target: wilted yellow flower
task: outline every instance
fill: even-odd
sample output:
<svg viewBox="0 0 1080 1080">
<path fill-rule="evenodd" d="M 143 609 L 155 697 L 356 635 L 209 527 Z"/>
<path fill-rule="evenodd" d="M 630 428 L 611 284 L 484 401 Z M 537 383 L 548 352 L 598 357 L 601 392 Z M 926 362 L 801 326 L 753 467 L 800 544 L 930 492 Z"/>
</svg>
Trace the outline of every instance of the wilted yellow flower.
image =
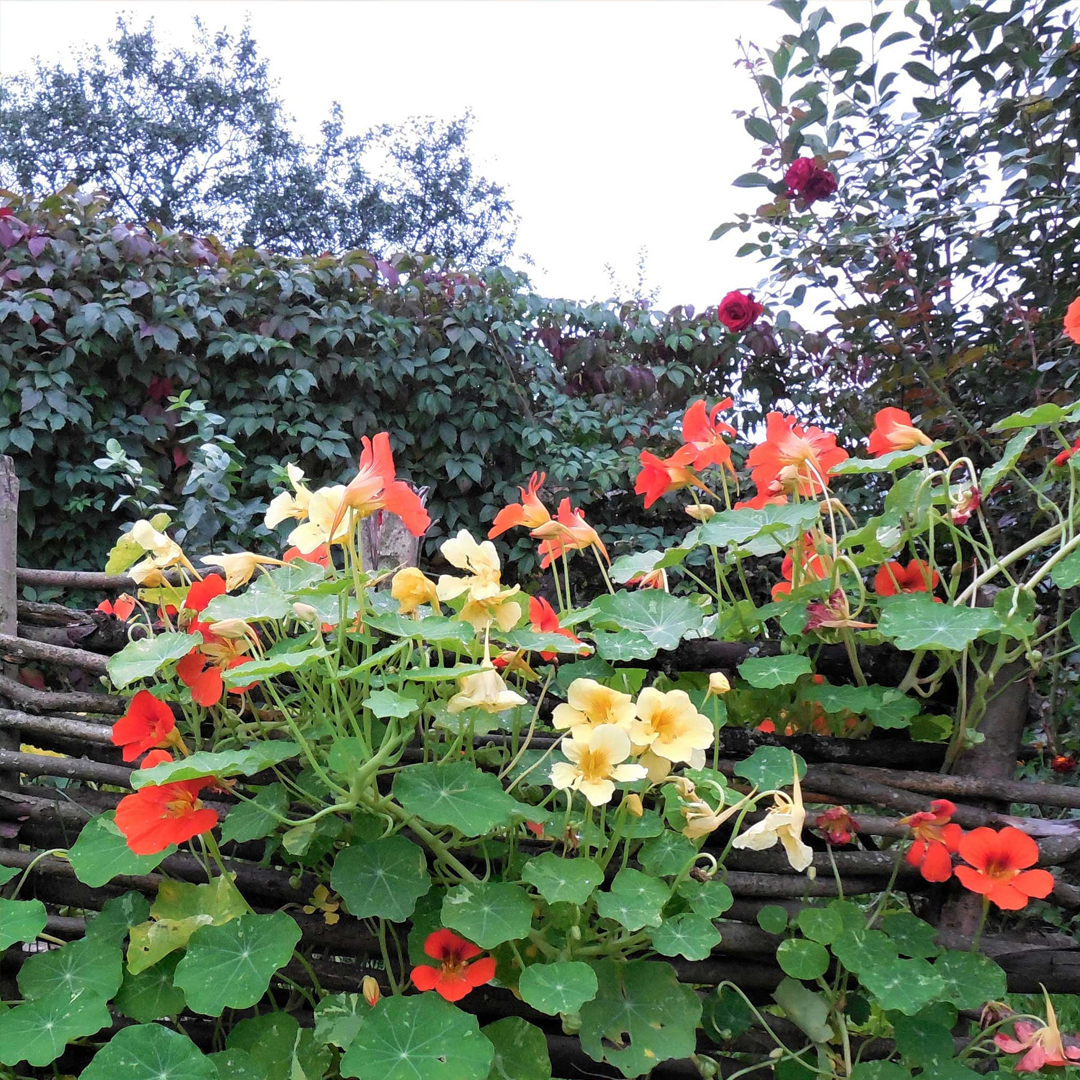
<svg viewBox="0 0 1080 1080">
<path fill-rule="evenodd" d="M 732 689 L 729 681 L 725 674 L 721 672 L 712 672 L 709 677 L 709 694 L 719 696 L 727 693 Z"/>
<path fill-rule="evenodd" d="M 351 516 L 347 513 L 338 518 L 345 496 L 345 486 L 340 484 L 321 488 L 311 494 L 307 508 L 307 520 L 294 528 L 288 537 L 288 543 L 298 548 L 305 556 L 325 544 L 344 543 L 350 533 L 352 526 Z"/>
<path fill-rule="evenodd" d="M 645 768 L 635 764 L 622 764 L 631 754 L 631 745 L 629 737 L 623 728 L 613 724 L 603 724 L 563 742 L 561 749 L 569 761 L 556 763 L 551 769 L 551 780 L 554 788 L 580 791 L 592 806 L 608 803 L 614 794 L 615 782 L 635 781 L 645 777 Z"/>
<path fill-rule="evenodd" d="M 733 846 L 740 849 L 761 850 L 773 847 L 778 841 L 782 843 L 789 863 L 796 871 L 804 871 L 812 864 L 813 852 L 801 837 L 806 815 L 801 794 L 801 788 L 794 756 L 792 755 L 794 775 L 792 797 L 780 791 L 774 792 L 774 806 L 767 813 L 765 818 L 751 826 L 733 841 Z"/>
<path fill-rule="evenodd" d="M 511 629 L 521 618 L 522 610 L 519 604 L 511 598 L 520 591 L 519 586 L 504 588 L 501 584 L 501 567 L 495 546 L 489 541 L 478 542 L 464 529 L 457 536 L 445 541 L 439 549 L 452 566 L 468 572 L 469 576 L 441 575 L 436 586 L 437 599 L 447 601 L 467 593 L 466 602 L 459 615 L 460 619 L 469 623 L 479 632 L 494 624 L 504 631 Z"/>
<path fill-rule="evenodd" d="M 700 522 L 705 523 L 712 519 L 718 511 L 710 504 L 693 504 L 685 507 L 685 512 L 694 519 Z"/>
<path fill-rule="evenodd" d="M 691 839 L 695 839 L 713 832 L 722 824 L 743 809 L 750 801 L 753 796 L 749 794 L 730 807 L 713 810 L 703 799 L 695 798 L 681 811 L 688 821 L 683 830 L 684 835 Z"/>
<path fill-rule="evenodd" d="M 297 519 L 302 520 L 307 516 L 308 508 L 312 493 L 302 483 L 305 474 L 302 469 L 292 463 L 287 463 L 286 469 L 293 493 L 281 492 L 272 499 L 264 518 L 264 524 L 269 529 L 273 529 L 283 521 L 289 519 Z"/>
<path fill-rule="evenodd" d="M 569 687 L 567 703 L 561 703 L 553 709 L 552 720 L 553 726 L 558 730 L 570 729 L 573 737 L 581 737 L 589 729 L 606 724 L 614 724 L 629 731 L 634 720 L 635 712 L 631 696 L 603 685 L 592 679 L 580 678 L 574 680 Z"/>
<path fill-rule="evenodd" d="M 637 719 L 631 726 L 630 733 L 636 750 L 642 752 L 649 750 L 655 755 L 669 762 L 691 762 L 695 751 L 703 752 L 713 741 L 714 730 L 712 722 L 705 716 L 699 713 L 686 692 L 681 690 L 663 692 L 647 687 L 639 695 L 636 708 Z"/>
<path fill-rule="evenodd" d="M 437 613 L 439 609 L 439 603 L 435 584 L 418 567 L 404 567 L 393 576 L 391 587 L 391 596 L 399 602 L 399 612 L 403 615 L 415 613 L 422 604 L 430 604 Z"/>
<path fill-rule="evenodd" d="M 219 637 L 234 640 L 246 639 L 258 644 L 258 635 L 252 626 L 244 620 L 239 618 L 230 618 L 209 624 L 208 628 L 211 633 Z"/>
<path fill-rule="evenodd" d="M 225 571 L 226 583 L 226 590 L 231 591 L 248 583 L 259 565 L 268 565 L 281 566 L 286 565 L 282 560 L 245 551 L 231 554 L 204 556 L 201 561 L 206 565 L 216 566 Z"/>
<path fill-rule="evenodd" d="M 324 920 L 327 925 L 335 925 L 340 919 L 338 912 L 341 901 L 337 899 L 333 899 L 329 890 L 324 884 L 316 886 L 313 896 L 309 900 L 309 904 L 303 906 L 303 911 L 308 914 L 312 914 L 320 910 L 323 914 Z"/>
<path fill-rule="evenodd" d="M 459 678 L 460 691 L 451 698 L 446 706 L 449 713 L 458 713 L 467 708 L 478 708 L 486 712 L 493 713 L 504 711 L 527 703 L 524 697 L 509 689 L 493 665 L 485 661 L 484 671 Z"/>
</svg>

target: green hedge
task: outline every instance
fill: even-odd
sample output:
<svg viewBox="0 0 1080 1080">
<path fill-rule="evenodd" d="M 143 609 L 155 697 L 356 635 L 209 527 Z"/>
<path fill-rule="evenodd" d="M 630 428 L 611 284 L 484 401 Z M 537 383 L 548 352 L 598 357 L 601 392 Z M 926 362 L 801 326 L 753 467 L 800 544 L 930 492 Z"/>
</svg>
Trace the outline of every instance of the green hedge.
<svg viewBox="0 0 1080 1080">
<path fill-rule="evenodd" d="M 246 459 L 227 514 L 182 523 L 203 531 L 201 544 L 259 544 L 262 511 L 279 463 L 296 459 L 317 483 L 349 476 L 363 434 L 389 430 L 402 476 L 429 488 L 434 538 L 461 527 L 482 528 L 534 468 L 548 471 L 550 498 L 568 493 L 598 523 L 627 518 L 630 482 L 639 444 L 669 432 L 689 397 L 726 391 L 734 376 L 735 337 L 716 322 L 714 308 L 701 315 L 679 308 L 663 316 L 633 304 L 581 304 L 537 297 L 523 276 L 498 267 L 474 277 L 410 255 L 382 262 L 365 252 L 296 260 L 258 250 L 225 250 L 213 239 L 135 228 L 107 217 L 101 200 L 64 193 L 36 202 L 11 197 L 0 227 L 4 255 L 0 318 L 0 452 L 14 454 L 23 487 L 20 561 L 29 565 L 99 566 L 117 528 L 112 509 L 123 479 L 95 466 L 112 438 L 160 480 L 175 506 L 192 483 L 178 443 L 177 413 L 166 411 L 170 392 L 205 401 Z M 660 537 L 664 523 L 658 516 L 646 524 Z M 521 537 L 518 555 L 532 550 Z"/>
</svg>

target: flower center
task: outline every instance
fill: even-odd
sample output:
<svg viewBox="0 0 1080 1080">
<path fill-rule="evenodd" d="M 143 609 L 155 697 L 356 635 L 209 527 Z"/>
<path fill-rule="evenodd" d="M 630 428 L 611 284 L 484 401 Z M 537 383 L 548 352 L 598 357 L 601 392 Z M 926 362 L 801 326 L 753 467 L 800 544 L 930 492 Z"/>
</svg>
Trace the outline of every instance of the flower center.
<svg viewBox="0 0 1080 1080">
<path fill-rule="evenodd" d="M 463 978 L 467 966 L 467 962 L 454 953 L 450 953 L 443 961 L 441 967 L 441 974 L 443 979 L 448 980 L 459 980 Z"/>
<path fill-rule="evenodd" d="M 578 765 L 579 770 L 586 781 L 595 782 L 606 779 L 610 772 L 612 764 L 608 752 L 604 750 L 586 748 L 582 752 Z"/>
<path fill-rule="evenodd" d="M 983 870 L 984 875 L 996 881 L 1007 882 L 1017 875 L 1018 871 L 1008 867 L 1002 866 L 995 861 L 989 860 Z"/>
<path fill-rule="evenodd" d="M 182 817 L 188 814 L 202 809 L 201 800 L 187 792 L 179 791 L 176 796 L 166 804 L 166 812 L 169 817 Z"/>
</svg>

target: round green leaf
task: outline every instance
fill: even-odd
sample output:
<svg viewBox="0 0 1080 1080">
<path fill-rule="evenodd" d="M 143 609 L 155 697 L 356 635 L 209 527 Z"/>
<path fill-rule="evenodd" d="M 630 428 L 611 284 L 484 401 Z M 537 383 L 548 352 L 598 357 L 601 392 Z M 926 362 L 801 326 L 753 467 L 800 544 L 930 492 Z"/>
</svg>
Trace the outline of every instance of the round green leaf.
<svg viewBox="0 0 1080 1080">
<path fill-rule="evenodd" d="M 285 619 L 291 612 L 291 599 L 281 592 L 274 592 L 267 589 L 259 589 L 254 585 L 244 593 L 232 595 L 223 594 L 213 598 L 205 608 L 201 617 L 207 622 L 223 621 L 227 619 L 241 619 L 249 622 L 266 619 Z"/>
<path fill-rule="evenodd" d="M 657 649 L 674 650 L 686 634 L 699 629 L 703 622 L 703 610 L 684 597 L 678 597 L 657 589 L 625 591 L 599 597 L 593 604 L 597 611 L 592 620 L 594 627 L 640 633 Z"/>
<path fill-rule="evenodd" d="M 803 939 L 790 938 L 782 942 L 777 951 L 777 960 L 782 970 L 791 977 L 803 980 L 813 980 L 824 974 L 829 967 L 829 955 L 827 950 L 816 942 Z"/>
<path fill-rule="evenodd" d="M 654 877 L 674 876 L 680 873 L 684 868 L 697 854 L 697 846 L 680 833 L 666 831 L 648 840 L 639 849 L 638 860 L 645 872 Z"/>
<path fill-rule="evenodd" d="M 603 872 L 592 859 L 560 857 L 552 852 L 546 852 L 527 863 L 522 872 L 522 879 L 536 889 L 548 903 L 567 902 L 580 906 L 586 902 L 593 891 L 603 881 Z"/>
<path fill-rule="evenodd" d="M 104 1002 L 112 998 L 122 982 L 122 954 L 119 944 L 104 937 L 85 937 L 48 952 L 35 954 L 24 963 L 18 975 L 18 984 L 24 998 L 31 999 L 66 996 L 68 1000 L 80 1000 L 95 999 Z"/>
<path fill-rule="evenodd" d="M 224 671 L 221 675 L 226 686 L 245 686 L 254 682 L 261 682 L 281 674 L 294 673 L 307 667 L 325 658 L 329 655 L 324 646 L 320 645 L 313 648 L 299 649 L 292 651 L 272 652 L 263 657 Z M 286 611 L 289 603 L 285 601 Z"/>
<path fill-rule="evenodd" d="M 609 891 L 597 894 L 597 909 L 601 917 L 613 919 L 629 930 L 637 930 L 647 926 L 660 926 L 661 912 L 669 897 L 668 886 L 630 867 L 619 871 L 613 880 Z"/>
<path fill-rule="evenodd" d="M 732 1041 L 749 1030 L 753 1022 L 753 1014 L 745 998 L 731 987 L 725 986 L 714 991 L 705 998 L 703 1005 L 703 1030 L 712 1041 L 718 1044 L 724 1044 Z"/>
<path fill-rule="evenodd" d="M 316 1045 L 312 1029 L 300 1029 L 298 1022 L 291 1014 L 280 1012 L 272 1012 L 238 1022 L 226 1038 L 227 1051 L 244 1051 L 268 1080 L 317 1080 L 326 1075 L 332 1060 L 328 1047 Z M 222 1080 L 233 1080 L 230 1076 Z"/>
<path fill-rule="evenodd" d="M 423 850 L 402 836 L 396 835 L 364 844 L 355 844 L 339 852 L 335 859 L 331 877 L 331 886 L 343 899 L 350 913 L 357 918 L 381 917 L 396 922 L 404 921 L 412 915 L 417 899 L 429 892 L 431 881 Z"/>
<path fill-rule="evenodd" d="M 235 841 L 240 843 L 263 838 L 274 832 L 280 822 L 278 815 L 284 815 L 288 807 L 288 791 L 282 783 L 274 783 L 258 790 L 253 800 L 241 803 L 230 809 L 221 826 L 221 843 Z"/>
<path fill-rule="evenodd" d="M 112 1024 L 112 1018 L 103 998 L 98 997 L 74 998 L 67 992 L 57 992 L 0 1012 L 0 1063 L 12 1067 L 25 1060 L 32 1066 L 40 1068 L 48 1065 L 61 1055 L 70 1041 L 92 1035 Z"/>
<path fill-rule="evenodd" d="M 153 676 L 164 664 L 182 658 L 203 641 L 201 633 L 163 632 L 153 636 L 129 642 L 121 651 L 111 656 L 107 662 L 107 671 L 116 689 L 122 689 L 135 681 Z"/>
<path fill-rule="evenodd" d="M 782 542 L 793 538 L 818 520 L 820 515 L 812 502 L 765 506 L 759 510 L 747 508 L 719 512 L 699 530 L 701 543 L 716 546 L 741 545 L 760 536 L 777 536 Z"/>
<path fill-rule="evenodd" d="M 882 1009 L 899 1011 L 907 1015 L 912 1015 L 929 1003 L 942 997 L 944 990 L 944 979 L 924 958 L 904 959 L 897 958 L 887 962 L 877 962 L 862 965 L 858 974 L 860 982 L 877 1000 Z"/>
<path fill-rule="evenodd" d="M 682 956 L 689 960 L 702 960 L 708 957 L 713 949 L 721 940 L 721 934 L 707 917 L 693 913 L 685 913 L 663 921 L 660 926 L 652 931 L 652 944 L 655 951 L 666 956 Z"/>
<path fill-rule="evenodd" d="M 443 923 L 483 949 L 490 949 L 504 942 L 518 940 L 527 936 L 531 927 L 533 902 L 525 891 L 516 885 L 498 882 L 459 885 L 449 891 L 443 901 L 442 910 Z"/>
<path fill-rule="evenodd" d="M 998 964 L 983 954 L 963 951 L 947 951 L 933 963 L 933 971 L 944 981 L 940 997 L 954 1004 L 960 1009 L 968 1010 L 979 1009 L 987 1000 L 1002 1000 L 1006 992 L 1006 974 Z"/>
<path fill-rule="evenodd" d="M 170 1080 L 217 1080 L 217 1071 L 214 1065 L 187 1036 L 154 1023 L 123 1028 L 99 1051 L 82 1073 L 80 1080 L 160 1080 L 164 1076 Z"/>
<path fill-rule="evenodd" d="M 770 689 L 794 683 L 799 677 L 812 671 L 810 660 L 805 656 L 792 654 L 767 657 L 752 657 L 742 662 L 738 668 L 739 673 L 751 686 L 761 689 Z"/>
<path fill-rule="evenodd" d="M 898 911 L 885 916 L 881 921 L 881 927 L 892 940 L 900 954 L 910 957 L 933 958 L 942 951 L 935 943 L 936 929 L 932 926 L 909 911 Z M 978 954 L 958 953 L 952 955 L 973 956 Z"/>
<path fill-rule="evenodd" d="M 850 971 L 858 975 L 865 967 L 873 965 L 887 965 L 898 959 L 898 952 L 895 944 L 880 930 L 869 930 L 862 927 L 856 929 L 846 929 L 831 942 L 831 953 Z"/>
<path fill-rule="evenodd" d="M 585 1002 L 591 1000 L 595 996 L 598 987 L 596 974 L 588 964 L 578 961 L 562 961 L 553 963 L 535 964 L 526 967 L 521 973 L 518 989 L 523 1000 L 537 1010 L 549 1015 L 577 1013 Z"/>
<path fill-rule="evenodd" d="M 173 976 L 180 957 L 174 953 L 153 966 L 137 974 L 125 973 L 123 982 L 113 1003 L 120 1013 L 140 1023 L 145 1023 L 179 1014 L 186 1004 L 183 992 L 174 985 Z"/>
<path fill-rule="evenodd" d="M 315 1009 L 315 1038 L 318 1043 L 331 1044 L 343 1050 L 348 1048 L 364 1020 L 371 1013 L 371 1007 L 360 993 L 341 993 L 326 996 L 319 1001 Z"/>
<path fill-rule="evenodd" d="M 829 907 L 807 907 L 800 910 L 795 921 L 799 929 L 806 938 L 824 945 L 830 944 L 845 928 L 839 911 Z"/>
<path fill-rule="evenodd" d="M 806 762 L 798 755 L 782 747 L 762 746 L 755 750 L 751 756 L 733 767 L 735 774 L 748 780 L 760 790 L 790 787 L 793 783 L 796 767 L 801 780 L 806 774 Z"/>
<path fill-rule="evenodd" d="M 433 825 L 454 827 L 467 838 L 482 835 L 497 827 L 505 827 L 511 824 L 513 812 L 522 805 L 504 791 L 494 774 L 483 772 L 466 761 L 447 764 L 419 764 L 408 766 L 398 773 L 393 783 L 393 794 L 406 811 Z"/>
<path fill-rule="evenodd" d="M 680 883 L 678 889 L 679 895 L 689 903 L 693 911 L 710 919 L 719 917 L 731 908 L 734 902 L 734 898 L 729 887 L 721 882 L 713 879 L 703 882 L 689 879 Z"/>
<path fill-rule="evenodd" d="M 757 913 L 757 921 L 759 926 L 768 933 L 777 934 L 783 933 L 788 923 L 788 914 L 785 908 L 778 905 L 764 905 Z"/>
<path fill-rule="evenodd" d="M 420 707 L 420 702 L 412 698 L 398 693 L 392 690 L 382 689 L 371 692 L 363 702 L 364 707 L 368 709 L 377 717 L 381 719 L 392 718 L 403 718 L 408 716 Z"/>
<path fill-rule="evenodd" d="M 507 1017 L 481 1028 L 482 1035 L 490 1041 L 494 1049 L 494 1053 L 487 1080 L 551 1080 L 551 1067 L 546 1038 L 541 1030 L 520 1017 Z"/>
<path fill-rule="evenodd" d="M 912 1080 L 912 1073 L 898 1064 L 885 1061 L 876 1061 L 874 1062 L 863 1062 L 855 1066 L 851 1075 L 851 1080 Z"/>
<path fill-rule="evenodd" d="M 0 898 L 0 952 L 16 942 L 33 941 L 47 924 L 47 913 L 41 901 L 37 900 L 20 901 Z"/>
<path fill-rule="evenodd" d="M 481 1035 L 477 1019 L 455 1007 L 432 992 L 413 996 L 384 998 L 362 1026 L 340 1064 L 341 1076 L 364 1080 L 486 1080 L 495 1054 L 492 1043 Z"/>
<path fill-rule="evenodd" d="M 100 914 L 88 920 L 85 933 L 87 937 L 98 938 L 120 945 L 127 936 L 131 928 L 143 922 L 149 917 L 150 903 L 144 895 L 134 890 L 120 896 L 109 899 L 103 906 Z"/>
<path fill-rule="evenodd" d="M 267 915 L 247 915 L 218 926 L 201 926 L 190 938 L 185 956 L 176 968 L 174 983 L 184 992 L 189 1007 L 195 1012 L 213 1016 L 219 1015 L 225 1007 L 246 1008 L 255 1004 L 265 993 L 273 973 L 287 964 L 301 935 L 296 922 L 282 911 Z"/>
<path fill-rule="evenodd" d="M 946 603 L 935 603 L 929 595 L 922 593 L 899 596 L 891 599 L 883 608 L 878 625 L 879 632 L 901 650 L 940 649 L 959 652 L 981 635 L 1000 628 L 1000 619 L 992 609 L 957 606 Z"/>
<path fill-rule="evenodd" d="M 130 849 L 124 836 L 115 824 L 115 811 L 109 811 L 95 817 L 85 826 L 67 855 L 78 879 L 92 888 L 100 888 L 119 875 L 141 875 L 153 871 L 162 860 L 176 851 L 176 845 L 171 845 L 157 854 L 146 856 L 135 855 Z"/>
<path fill-rule="evenodd" d="M 268 1080 L 266 1071 L 247 1051 L 236 1048 L 209 1054 L 208 1058 L 215 1067 L 218 1080 Z"/>
<path fill-rule="evenodd" d="M 596 649 L 597 656 L 603 660 L 621 662 L 651 659 L 657 652 L 656 646 L 643 634 L 637 631 L 627 630 L 612 632 L 593 630 L 591 636 Z"/>
<path fill-rule="evenodd" d="M 283 740 L 262 741 L 249 749 L 218 752 L 198 752 L 172 762 L 165 762 L 147 770 L 136 770 L 130 777 L 131 786 L 136 789 L 149 785 L 157 785 L 213 775 L 221 778 L 239 775 L 250 776 L 299 755 L 301 750 L 298 744 Z"/>
</svg>

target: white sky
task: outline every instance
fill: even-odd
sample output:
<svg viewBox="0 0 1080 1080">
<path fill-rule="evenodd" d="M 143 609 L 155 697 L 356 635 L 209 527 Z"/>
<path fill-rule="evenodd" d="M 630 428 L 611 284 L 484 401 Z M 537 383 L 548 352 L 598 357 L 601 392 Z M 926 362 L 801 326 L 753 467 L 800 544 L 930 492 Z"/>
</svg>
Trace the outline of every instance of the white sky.
<svg viewBox="0 0 1080 1080">
<path fill-rule="evenodd" d="M 188 42 L 192 16 L 198 15 L 209 28 L 238 28 L 249 17 L 256 41 L 302 134 L 315 135 L 333 100 L 340 101 L 349 131 L 418 114 L 452 117 L 471 107 L 476 117 L 471 150 L 482 171 L 507 188 L 521 220 L 519 244 L 536 262 L 529 272 L 541 294 L 583 299 L 604 298 L 612 292 L 603 265 L 611 263 L 620 284 L 634 285 L 639 248 L 647 247 L 646 285 L 659 287 L 659 306 L 715 304 L 728 289 L 754 286 L 762 268 L 732 256 L 738 242 L 731 236 L 710 244 L 711 230 L 737 210 L 750 210 L 762 193 L 733 189 L 730 180 L 753 167 L 756 146 L 731 111 L 757 103 L 757 92 L 746 71 L 735 68 L 740 37 L 770 48 L 796 24 L 762 0 L 347 0 L 126 3 L 98 0 L 4 0 L 0 8 L 0 70 L 9 75 L 30 65 L 34 56 L 60 61 L 80 44 L 104 44 L 112 34 L 117 13 L 154 18 L 160 41 Z M 844 8 L 869 8 L 860 0 L 846 0 Z"/>
</svg>

